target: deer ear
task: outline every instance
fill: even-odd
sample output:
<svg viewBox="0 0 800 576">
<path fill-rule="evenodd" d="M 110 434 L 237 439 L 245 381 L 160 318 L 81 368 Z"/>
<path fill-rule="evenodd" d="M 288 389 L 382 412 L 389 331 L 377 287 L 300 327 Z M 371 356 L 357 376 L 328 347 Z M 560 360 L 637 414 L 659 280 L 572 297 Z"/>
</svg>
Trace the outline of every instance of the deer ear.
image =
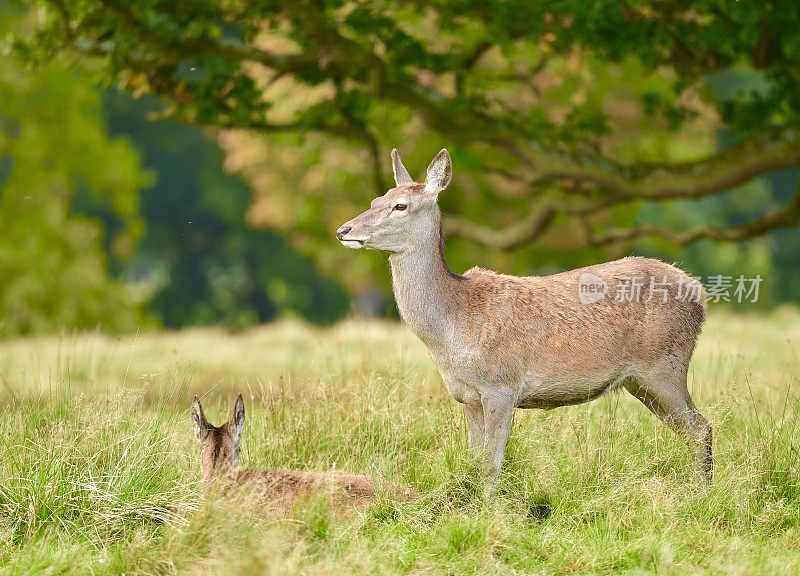
<svg viewBox="0 0 800 576">
<path fill-rule="evenodd" d="M 450 157 L 446 149 L 442 149 L 431 162 L 427 170 L 425 182 L 425 192 L 431 194 L 437 194 L 446 188 L 450 182 L 452 171 Z"/>
<path fill-rule="evenodd" d="M 229 425 L 234 434 L 237 441 L 239 440 L 243 431 L 245 416 L 245 410 L 242 395 L 239 394 L 235 402 L 231 418 L 229 422 Z"/>
<path fill-rule="evenodd" d="M 191 413 L 194 432 L 198 441 L 202 441 L 208 433 L 210 426 L 204 415 L 202 407 L 197 396 L 194 396 L 191 408 Z"/>
<path fill-rule="evenodd" d="M 404 167 L 397 149 L 392 149 L 391 154 L 393 174 L 397 186 L 415 182 L 405 167 Z"/>
</svg>

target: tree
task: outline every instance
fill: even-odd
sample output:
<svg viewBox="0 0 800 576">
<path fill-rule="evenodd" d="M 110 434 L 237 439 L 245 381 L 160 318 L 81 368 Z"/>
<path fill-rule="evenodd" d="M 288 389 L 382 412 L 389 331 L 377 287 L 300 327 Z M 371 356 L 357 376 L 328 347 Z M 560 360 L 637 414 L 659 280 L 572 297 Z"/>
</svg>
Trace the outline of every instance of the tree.
<svg viewBox="0 0 800 576">
<path fill-rule="evenodd" d="M 103 240 L 120 259 L 131 255 L 142 227 L 138 214 L 138 190 L 150 180 L 140 166 L 138 156 L 126 140 L 108 138 L 102 120 L 100 99 L 91 84 L 78 78 L 57 61 L 31 71 L 14 56 L 2 55 L 0 59 L 0 236 L 0 336 L 37 333 L 60 328 L 92 329 L 98 326 L 113 330 L 132 329 L 140 320 L 135 299 L 122 283 L 110 278 Z M 98 220 L 75 214 L 72 206 L 80 193 L 111 216 L 118 224 L 115 231 L 106 237 Z M 10 26 L 19 26 L 23 15 L 0 3 L 0 33 L 8 33 Z"/>
<path fill-rule="evenodd" d="M 91 0 L 78 3 L 45 0 L 34 38 L 20 45 L 33 60 L 64 52 L 91 57 L 108 77 L 133 93 L 156 93 L 166 104 L 165 114 L 192 122 L 248 131 L 225 136 L 231 163 L 247 174 L 257 193 L 251 217 L 257 221 L 258 207 L 271 206 L 264 222 L 290 232 L 312 252 L 321 253 L 332 243 L 321 241 L 371 195 L 387 188 L 388 148 L 400 144 L 410 165 L 423 168 L 436 149 L 447 143 L 456 161 L 455 189 L 445 196 L 447 233 L 491 250 L 509 251 L 536 245 L 543 255 L 557 250 L 615 249 L 621 244 L 655 237 L 678 246 L 699 240 L 740 241 L 796 224 L 800 216 L 800 187 L 785 199 L 776 194 L 748 208 L 749 217 L 737 223 L 678 225 L 647 221 L 640 216 L 649 205 L 701 205 L 704 199 L 722 197 L 764 175 L 800 166 L 800 33 L 800 8 L 794 0 L 673 2 L 601 0 L 583 3 L 504 1 L 354 2 L 194 0 L 190 2 Z M 729 93 L 713 89 L 708 79 L 736 70 L 755 78 Z M 254 132 L 269 137 L 260 148 L 272 153 L 268 163 L 246 156 Z M 275 181 L 303 184 L 303 194 L 293 197 Z M 325 259 L 335 268 L 341 262 L 334 256 Z"/>
</svg>

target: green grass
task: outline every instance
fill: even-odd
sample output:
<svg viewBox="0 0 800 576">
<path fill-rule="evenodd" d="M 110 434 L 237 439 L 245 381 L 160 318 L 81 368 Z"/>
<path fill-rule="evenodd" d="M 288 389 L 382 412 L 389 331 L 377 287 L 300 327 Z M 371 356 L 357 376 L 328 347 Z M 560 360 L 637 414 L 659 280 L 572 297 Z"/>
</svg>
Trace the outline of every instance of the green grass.
<svg viewBox="0 0 800 576">
<path fill-rule="evenodd" d="M 690 384 L 696 403 L 715 427 L 716 479 L 707 487 L 695 482 L 688 448 L 634 400 L 621 392 L 590 404 L 544 412 L 518 410 L 496 498 L 483 500 L 475 464 L 465 456 L 465 433 L 459 406 L 448 396 L 422 346 L 402 325 L 348 323 L 322 330 L 288 322 L 233 336 L 217 329 L 111 338 L 93 334 L 9 341 L 0 345 L 0 574 L 375 574 L 797 574 L 800 560 L 800 312 L 784 309 L 763 317 L 735 316 L 713 310 L 691 368 Z M 203 500 L 188 408 L 193 393 L 203 397 L 210 419 L 221 422 L 237 392 L 243 392 L 248 410 L 242 457 L 244 466 L 350 470 L 414 487 L 422 496 L 417 502 L 396 502 L 384 495 L 368 509 L 347 514 L 313 498 L 301 503 L 286 518 L 244 501 Z"/>
</svg>

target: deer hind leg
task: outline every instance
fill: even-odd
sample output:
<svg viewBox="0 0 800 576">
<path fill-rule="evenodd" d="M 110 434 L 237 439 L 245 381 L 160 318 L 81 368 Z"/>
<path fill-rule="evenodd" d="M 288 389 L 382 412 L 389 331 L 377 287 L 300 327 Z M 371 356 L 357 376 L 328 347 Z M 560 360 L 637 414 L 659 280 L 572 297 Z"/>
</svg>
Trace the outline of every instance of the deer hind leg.
<svg viewBox="0 0 800 576">
<path fill-rule="evenodd" d="M 693 403 L 686 384 L 686 370 L 681 370 L 670 373 L 662 371 L 639 379 L 629 379 L 625 384 L 625 388 L 668 426 L 677 433 L 685 437 L 693 452 L 698 474 L 708 481 L 713 475 L 712 428 Z"/>
</svg>

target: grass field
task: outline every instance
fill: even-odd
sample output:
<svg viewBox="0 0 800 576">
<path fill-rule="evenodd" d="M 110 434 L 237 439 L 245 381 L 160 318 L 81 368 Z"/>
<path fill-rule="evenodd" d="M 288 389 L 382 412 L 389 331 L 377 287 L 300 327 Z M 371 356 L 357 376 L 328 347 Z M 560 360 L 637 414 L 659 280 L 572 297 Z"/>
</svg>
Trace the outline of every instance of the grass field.
<svg viewBox="0 0 800 576">
<path fill-rule="evenodd" d="M 800 567 L 800 381 L 800 312 L 785 309 L 763 317 L 731 315 L 712 309 L 689 375 L 695 401 L 715 428 L 716 478 L 708 487 L 695 482 L 688 448 L 634 400 L 622 392 L 587 405 L 544 412 L 518 410 L 496 498 L 485 502 L 476 481 L 476 465 L 465 456 L 465 432 L 459 407 L 447 394 L 422 345 L 401 325 L 353 322 L 322 329 L 286 322 L 238 335 L 207 329 L 116 338 L 86 335 L 18 340 L 0 344 L 0 574 L 262 574 L 291 572 L 313 574 L 610 574 L 798 574 Z M 395 502 L 385 495 L 367 509 L 346 513 L 317 498 L 302 502 L 285 518 L 243 501 L 203 500 L 189 410 L 192 394 L 201 395 L 211 421 L 222 421 L 237 391 L 243 392 L 248 411 L 242 449 L 242 466 L 344 469 L 411 486 L 422 494 L 416 502 Z"/>
</svg>

